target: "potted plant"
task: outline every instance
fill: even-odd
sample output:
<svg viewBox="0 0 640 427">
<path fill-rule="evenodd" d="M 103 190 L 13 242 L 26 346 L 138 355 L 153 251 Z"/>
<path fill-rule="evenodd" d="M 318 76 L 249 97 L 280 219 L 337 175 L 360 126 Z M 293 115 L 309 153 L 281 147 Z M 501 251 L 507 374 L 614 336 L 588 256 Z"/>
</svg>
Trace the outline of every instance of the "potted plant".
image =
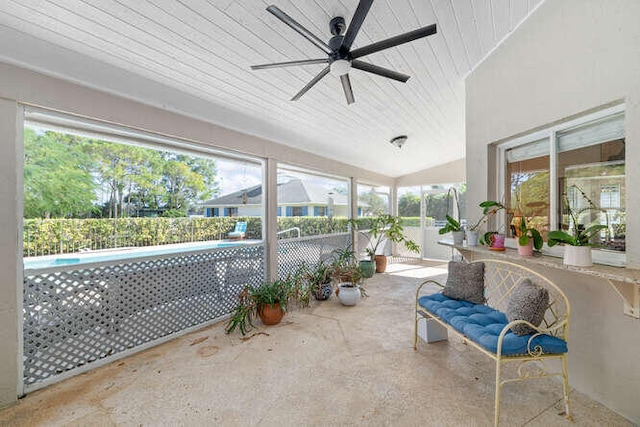
<svg viewBox="0 0 640 427">
<path fill-rule="evenodd" d="M 332 264 L 320 261 L 313 267 L 306 269 L 305 275 L 309 285 L 312 294 L 316 300 L 325 300 L 329 298 L 333 290 L 332 281 Z"/>
<path fill-rule="evenodd" d="M 445 216 L 446 222 L 444 226 L 439 229 L 439 234 L 442 235 L 452 232 L 453 242 L 456 245 L 462 245 L 464 238 L 464 233 L 459 216 L 460 211 L 459 200 L 458 194 L 455 188 L 451 187 L 448 191 L 446 196 L 447 200 L 447 210 L 448 208 L 448 201 L 452 196 L 456 205 L 456 212 L 459 218 L 454 218 L 447 212 Z"/>
<path fill-rule="evenodd" d="M 593 210 L 597 211 L 601 211 L 580 188 L 574 185 L 568 188 L 574 188 L 581 193 L 582 197 L 588 202 L 589 206 L 575 211 L 570 205 L 566 190 L 563 194 L 563 202 L 570 217 L 571 223 L 568 227 L 569 231 L 556 230 L 548 233 L 548 246 L 551 247 L 561 243 L 565 245 L 563 263 L 569 265 L 583 267 L 590 267 L 592 264 L 591 247 L 598 246 L 590 243 L 591 238 L 598 234 L 601 230 L 608 229 L 608 225 L 599 224 L 595 224 L 585 227 L 579 223 L 579 218 L 582 213 Z"/>
<path fill-rule="evenodd" d="M 225 326 L 225 332 L 229 334 L 238 328 L 243 336 L 253 327 L 253 318 L 258 316 L 265 325 L 274 325 L 279 323 L 287 310 L 289 300 L 292 295 L 292 291 L 294 284 L 290 277 L 284 280 L 278 279 L 265 283 L 260 286 L 246 286 L 239 295 L 239 302 L 233 314 Z"/>
<path fill-rule="evenodd" d="M 355 305 L 361 296 L 366 296 L 366 291 L 360 285 L 363 280 L 363 277 L 359 266 L 356 260 L 355 253 L 351 250 L 347 248 L 345 249 L 339 249 L 334 252 L 334 260 L 332 268 L 332 275 L 337 285 L 336 294 L 343 305 Z"/>
<path fill-rule="evenodd" d="M 388 241 L 395 243 L 402 243 L 409 251 L 418 253 L 420 250 L 419 246 L 412 240 L 407 238 L 403 233 L 402 218 L 388 214 L 382 214 L 372 219 L 369 232 L 370 235 L 369 244 L 366 251 L 373 261 L 375 258 L 375 271 L 381 273 L 385 271 L 387 262 L 386 256 L 378 253 L 382 248 L 383 242 Z M 359 221 L 355 220 L 349 222 L 357 227 Z"/>
<path fill-rule="evenodd" d="M 528 226 L 527 219 L 523 216 L 519 218 L 519 222 L 516 218 L 514 225 L 515 232 L 518 239 L 518 251 L 519 255 L 527 257 L 533 256 L 533 251 L 540 252 L 543 246 L 543 240 L 541 235 L 537 229 Z"/>
<path fill-rule="evenodd" d="M 505 209 L 505 206 L 501 203 L 496 201 L 489 200 L 480 202 L 479 207 L 483 208 L 483 213 L 479 220 L 465 231 L 467 243 L 467 246 L 477 246 L 479 242 L 479 230 L 480 226 L 487 222 L 489 218 L 498 212 L 502 209 Z"/>
</svg>

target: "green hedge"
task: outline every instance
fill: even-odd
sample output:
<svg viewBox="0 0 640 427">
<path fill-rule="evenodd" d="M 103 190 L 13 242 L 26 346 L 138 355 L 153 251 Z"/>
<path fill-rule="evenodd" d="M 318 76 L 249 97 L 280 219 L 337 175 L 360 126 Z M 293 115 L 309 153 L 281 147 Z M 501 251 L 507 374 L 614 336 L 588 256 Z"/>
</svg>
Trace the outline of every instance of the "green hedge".
<svg viewBox="0 0 640 427">
<path fill-rule="evenodd" d="M 213 218 L 138 218 L 106 219 L 24 219 L 24 256 L 33 256 L 77 252 L 83 250 L 95 250 L 119 247 L 151 246 L 178 243 L 225 239 L 228 232 L 233 230 L 237 221 L 244 221 L 248 222 L 246 237 L 250 239 L 260 239 L 262 232 L 262 219 L 258 217 L 217 217 Z M 346 218 L 302 217 L 278 217 L 278 231 L 296 227 L 300 228 L 301 236 L 338 233 L 347 231 Z M 287 234 L 282 237 L 294 237 L 296 234 Z"/>
</svg>

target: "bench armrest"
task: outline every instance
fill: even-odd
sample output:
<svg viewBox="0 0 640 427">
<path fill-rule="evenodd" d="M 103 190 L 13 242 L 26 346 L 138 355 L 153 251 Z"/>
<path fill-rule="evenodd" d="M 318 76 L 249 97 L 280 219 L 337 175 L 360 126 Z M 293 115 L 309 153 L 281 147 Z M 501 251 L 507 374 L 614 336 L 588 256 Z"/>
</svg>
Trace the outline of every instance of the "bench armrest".
<svg viewBox="0 0 640 427">
<path fill-rule="evenodd" d="M 434 284 L 438 286 L 443 289 L 444 287 L 444 285 L 434 280 L 429 279 L 424 281 L 418 286 L 418 287 L 416 291 L 416 302 L 420 295 L 420 293 L 423 287 L 424 286 L 428 284 Z"/>
<path fill-rule="evenodd" d="M 524 324 L 532 328 L 535 332 L 531 337 L 527 345 L 527 351 L 532 356 L 538 356 L 542 354 L 542 349 L 537 347 L 531 348 L 531 344 L 534 338 L 540 335 L 544 334 L 553 336 L 556 331 L 561 330 L 566 327 L 567 323 L 568 323 L 566 319 L 561 322 L 556 324 L 549 328 L 537 327 L 528 321 L 519 319 L 510 322 L 503 328 L 499 336 L 496 354 L 500 357 L 502 350 L 502 345 L 504 337 L 510 330 L 512 326 L 519 324 Z M 560 337 L 564 340 L 564 334 Z"/>
</svg>

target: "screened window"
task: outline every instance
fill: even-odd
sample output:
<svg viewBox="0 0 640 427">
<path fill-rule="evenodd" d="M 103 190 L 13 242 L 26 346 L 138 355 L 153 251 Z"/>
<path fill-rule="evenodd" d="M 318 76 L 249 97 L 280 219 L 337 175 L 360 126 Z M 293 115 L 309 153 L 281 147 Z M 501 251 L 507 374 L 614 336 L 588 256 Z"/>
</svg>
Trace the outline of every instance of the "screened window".
<svg viewBox="0 0 640 427">
<path fill-rule="evenodd" d="M 625 251 L 626 211 L 624 106 L 619 106 L 572 121 L 500 146 L 499 152 L 503 162 L 504 173 L 501 179 L 502 192 L 507 202 L 506 230 L 509 237 L 515 236 L 513 224 L 524 216 L 532 227 L 538 229 L 545 238 L 548 231 L 559 229 L 567 230 L 574 225 L 569 209 L 574 213 L 580 229 L 585 229 L 594 224 L 603 224 L 609 227 L 592 239 L 591 243 L 602 249 Z"/>
</svg>

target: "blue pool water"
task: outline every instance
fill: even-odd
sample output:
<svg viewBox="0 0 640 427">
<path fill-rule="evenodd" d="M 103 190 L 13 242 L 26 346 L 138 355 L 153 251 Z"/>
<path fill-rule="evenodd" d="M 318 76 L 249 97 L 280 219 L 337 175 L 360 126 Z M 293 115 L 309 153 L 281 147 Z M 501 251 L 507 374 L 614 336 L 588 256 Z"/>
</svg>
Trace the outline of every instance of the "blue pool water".
<svg viewBox="0 0 640 427">
<path fill-rule="evenodd" d="M 237 246 L 252 243 L 256 243 L 257 241 L 244 240 L 246 241 L 223 242 L 219 241 L 211 242 L 204 242 L 196 244 L 157 246 L 145 248 L 126 248 L 92 252 L 63 255 L 54 255 L 28 258 L 24 258 L 24 268 L 28 270 L 35 269 L 63 266 L 71 266 L 91 263 L 122 260 L 131 258 L 146 257 L 158 255 L 164 255 L 189 251 L 194 251 Z"/>
</svg>

